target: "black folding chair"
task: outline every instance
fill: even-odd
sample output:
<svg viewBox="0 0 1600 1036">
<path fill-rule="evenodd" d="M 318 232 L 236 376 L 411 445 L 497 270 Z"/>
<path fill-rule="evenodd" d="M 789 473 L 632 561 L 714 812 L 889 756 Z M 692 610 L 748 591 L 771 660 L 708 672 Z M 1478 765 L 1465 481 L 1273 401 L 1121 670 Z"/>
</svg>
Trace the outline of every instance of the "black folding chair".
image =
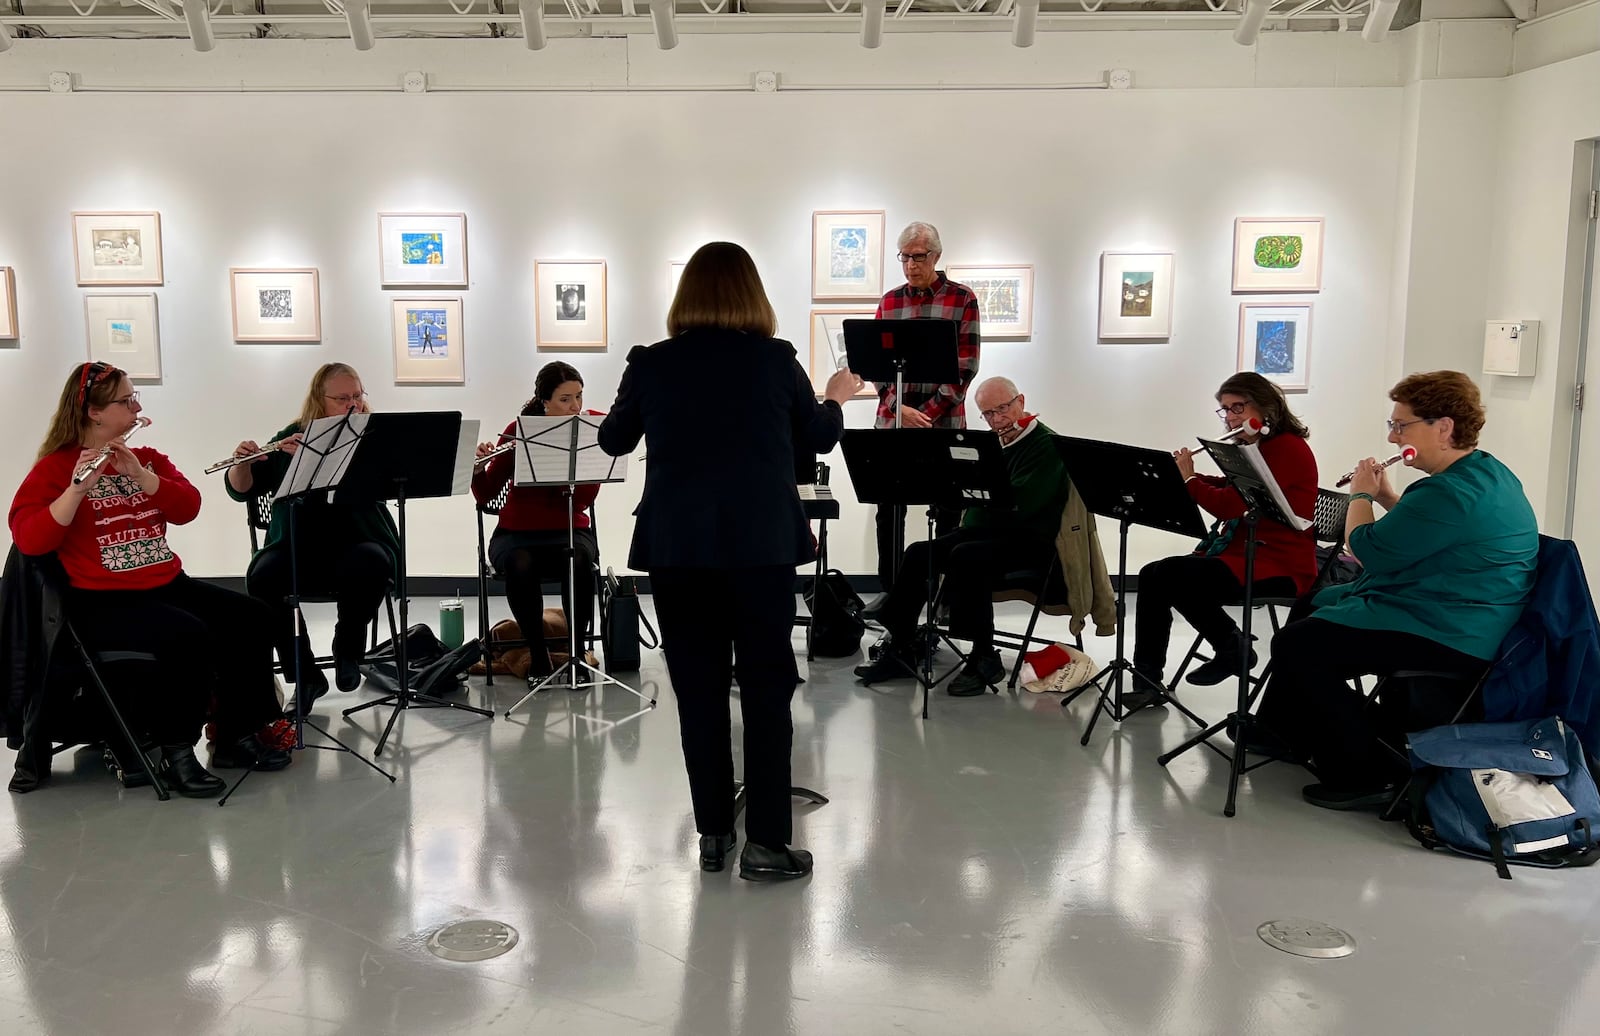
<svg viewBox="0 0 1600 1036">
<path fill-rule="evenodd" d="M 512 485 L 509 477 L 493 499 L 477 506 L 479 640 L 487 685 L 492 685 L 494 672 L 493 653 L 531 645 L 526 630 L 521 638 L 494 639 L 491 643 L 489 613 L 490 582 L 504 582 L 504 575 L 495 570 L 487 552 L 486 516 L 497 517 L 505 507 Z M 595 606 L 591 611 L 589 623 L 581 638 L 586 650 L 592 650 L 600 638 L 596 622 L 602 605 L 603 581 L 598 556 L 589 574 L 595 585 L 594 596 Z M 569 645 L 567 636 L 542 637 L 547 650 L 553 648 L 564 651 Z M 563 600 L 560 579 L 544 581 L 542 585 L 546 590 L 553 586 L 558 600 Z M 597 530 L 597 514 L 592 502 L 588 510 L 591 530 Z"/>
<path fill-rule="evenodd" d="M 1027 626 L 1021 634 L 995 627 L 994 643 L 1017 651 L 1017 655 L 1007 683 L 1008 688 L 1014 690 L 1018 683 L 1025 654 L 1031 645 L 1047 646 L 1056 642 L 1049 638 L 1035 636 L 1040 614 L 1057 617 L 1072 614 L 1065 577 L 1065 560 L 1061 552 L 1062 536 L 1058 536 L 1048 562 L 1044 567 L 1009 571 L 1000 575 L 993 590 L 992 599 L 995 604 L 1022 600 L 1032 606 Z M 1081 631 L 1074 635 L 1074 646 L 1080 651 L 1084 648 Z M 1064 511 L 1062 521 L 1064 533 L 1067 519 Z"/>
</svg>

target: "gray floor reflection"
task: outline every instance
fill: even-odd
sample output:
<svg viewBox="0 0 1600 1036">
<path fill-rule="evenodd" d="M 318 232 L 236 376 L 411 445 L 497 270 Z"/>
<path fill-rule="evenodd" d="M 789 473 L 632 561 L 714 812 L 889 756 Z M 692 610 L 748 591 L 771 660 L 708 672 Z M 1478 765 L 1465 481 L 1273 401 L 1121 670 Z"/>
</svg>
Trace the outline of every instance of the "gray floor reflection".
<svg viewBox="0 0 1600 1036">
<path fill-rule="evenodd" d="M 1600 886 L 1591 874 L 1523 871 L 1504 883 L 1485 865 L 1421 852 L 1398 826 L 1312 810 L 1298 801 L 1301 772 L 1270 766 L 1245 779 L 1237 819 L 1220 818 L 1226 771 L 1216 756 L 1194 751 L 1162 770 L 1153 758 L 1189 733 L 1181 716 L 1155 713 L 1099 727 L 1088 749 L 1077 746 L 1090 702 L 1064 712 L 1053 697 L 938 698 L 924 723 L 910 682 L 862 688 L 849 677 L 853 660 L 817 660 L 795 697 L 795 779 L 830 796 L 829 806 L 797 809 L 797 841 L 817 853 L 813 878 L 770 888 L 698 871 L 673 698 L 657 652 L 634 683 L 661 696 L 653 712 L 624 690 L 543 692 L 509 720 L 422 709 L 403 716 L 384 762 L 400 777 L 393 787 L 347 756 L 305 752 L 286 773 L 253 776 L 227 807 L 117 790 L 96 758 L 61 756 L 52 787 L 0 802 L 0 1033 L 365 1033 L 518 1032 L 726 1034 L 991 1033 L 1580 1032 L 1600 1000 L 1591 936 Z M 425 952 L 428 933 L 462 917 L 504 920 L 522 933 L 512 952 L 482 964 L 449 964 Z M 1320 918 L 1357 936 L 1355 956 L 1325 963 L 1281 955 L 1254 936 L 1264 919 Z M 319 703 L 337 735 L 369 753 L 384 716 L 344 722 L 337 710 L 370 696 L 365 689 Z M 525 690 L 516 680 L 467 689 L 472 701 L 503 710 Z M 1226 690 L 1185 691 L 1184 701 L 1206 717 L 1227 711 Z M 312 613 L 324 636 L 332 616 Z"/>
</svg>

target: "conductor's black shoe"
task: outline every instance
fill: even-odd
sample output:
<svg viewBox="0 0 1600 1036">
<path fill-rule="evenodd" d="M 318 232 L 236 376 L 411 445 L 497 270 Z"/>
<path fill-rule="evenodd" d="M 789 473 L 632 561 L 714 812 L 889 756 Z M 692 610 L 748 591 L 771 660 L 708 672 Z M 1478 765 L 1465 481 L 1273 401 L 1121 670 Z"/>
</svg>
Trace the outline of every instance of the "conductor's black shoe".
<svg viewBox="0 0 1600 1036">
<path fill-rule="evenodd" d="M 1385 807 L 1395 795 L 1394 785 L 1386 785 L 1357 789 L 1331 788 L 1321 783 L 1304 786 L 1301 793 L 1306 802 L 1325 809 L 1345 811 L 1364 810 Z"/>
<path fill-rule="evenodd" d="M 736 840 L 736 834 L 732 832 L 725 835 L 702 835 L 699 840 L 700 852 L 700 866 L 703 871 L 718 872 L 724 870 L 726 855 L 733 850 Z"/>
<path fill-rule="evenodd" d="M 896 679 L 909 678 L 913 676 L 916 670 L 916 661 L 907 650 L 891 641 L 880 653 L 877 658 L 857 666 L 853 671 L 856 678 L 866 684 L 871 684 Z"/>
<path fill-rule="evenodd" d="M 1123 708 L 1129 713 L 1143 709 L 1165 705 L 1166 701 L 1162 692 L 1158 692 L 1139 681 L 1140 686 L 1130 691 L 1124 691 L 1121 697 Z"/>
<path fill-rule="evenodd" d="M 970 656 L 960 672 L 949 685 L 947 693 L 952 696 L 978 696 L 1005 678 L 1005 669 L 998 652 L 991 649 L 981 654 L 975 653 Z"/>
<path fill-rule="evenodd" d="M 1238 677 L 1241 667 L 1241 660 L 1236 651 L 1218 651 L 1216 657 L 1194 668 L 1187 676 L 1187 682 L 1197 686 L 1213 686 Z M 1253 670 L 1257 662 L 1256 652 L 1252 649 L 1249 654 L 1250 668 Z"/>
<path fill-rule="evenodd" d="M 191 745 L 162 746 L 162 777 L 170 789 L 185 797 L 208 798 L 218 796 L 226 787 L 226 783 L 205 769 L 196 758 Z"/>
<path fill-rule="evenodd" d="M 809 852 L 799 849 L 772 849 L 747 841 L 740 856 L 740 878 L 754 881 L 780 881 L 800 878 L 812 873 L 813 859 Z"/>
<path fill-rule="evenodd" d="M 290 752 L 265 746 L 256 735 L 252 734 L 228 744 L 215 744 L 212 751 L 211 762 L 213 767 L 221 769 L 252 769 L 267 772 L 282 770 L 291 764 Z"/>
</svg>

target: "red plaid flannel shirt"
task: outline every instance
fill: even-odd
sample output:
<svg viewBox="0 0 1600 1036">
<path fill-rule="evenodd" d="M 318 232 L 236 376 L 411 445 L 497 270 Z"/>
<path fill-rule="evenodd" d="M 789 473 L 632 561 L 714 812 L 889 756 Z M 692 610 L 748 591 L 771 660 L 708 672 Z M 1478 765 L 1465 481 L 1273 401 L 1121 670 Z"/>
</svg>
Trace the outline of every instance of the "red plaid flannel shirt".
<svg viewBox="0 0 1600 1036">
<path fill-rule="evenodd" d="M 936 428 L 966 428 L 964 405 L 965 395 L 978 370 L 980 348 L 979 307 L 976 295 L 967 287 L 949 279 L 939 271 L 934 286 L 927 291 L 903 285 L 884 294 L 877 309 L 876 319 L 934 318 L 958 320 L 958 355 L 960 378 L 956 384 L 905 383 L 905 404 L 921 411 Z M 879 399 L 875 428 L 893 428 L 897 386 L 892 382 L 877 384 Z"/>
</svg>

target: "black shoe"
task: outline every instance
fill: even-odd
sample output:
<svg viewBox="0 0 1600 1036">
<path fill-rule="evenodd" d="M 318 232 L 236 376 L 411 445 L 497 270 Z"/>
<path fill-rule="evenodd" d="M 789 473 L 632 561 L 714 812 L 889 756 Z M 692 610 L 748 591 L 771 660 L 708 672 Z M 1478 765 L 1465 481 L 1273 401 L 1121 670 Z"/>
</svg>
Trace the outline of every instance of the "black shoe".
<svg viewBox="0 0 1600 1036">
<path fill-rule="evenodd" d="M 1390 784 L 1360 789 L 1337 789 L 1320 783 L 1305 786 L 1302 790 L 1302 795 L 1306 802 L 1325 809 L 1344 811 L 1362 810 L 1386 807 L 1395 796 L 1395 787 Z"/>
<path fill-rule="evenodd" d="M 981 654 L 975 653 L 969 657 L 962 670 L 950 683 L 947 692 L 950 696 L 967 697 L 981 695 L 1005 677 L 1005 668 L 997 651 L 991 649 Z"/>
<path fill-rule="evenodd" d="M 1235 651 L 1219 651 L 1213 659 L 1194 668 L 1187 676 L 1187 683 L 1198 686 L 1213 686 L 1238 677 L 1240 670 L 1240 659 Z M 1249 654 L 1250 668 L 1253 670 L 1257 662 L 1257 653 L 1252 649 Z"/>
<path fill-rule="evenodd" d="M 884 593 L 879 595 L 866 605 L 861 614 L 862 619 L 870 622 L 874 622 L 880 619 L 884 607 L 888 599 L 888 594 Z"/>
<path fill-rule="evenodd" d="M 754 881 L 777 881 L 797 879 L 810 874 L 813 868 L 813 858 L 809 852 L 801 849 L 772 849 L 747 841 L 740 856 L 740 878 Z"/>
<path fill-rule="evenodd" d="M 262 743 L 256 735 L 252 734 L 229 744 L 213 744 L 211 766 L 221 769 L 252 769 L 269 772 L 281 770 L 290 765 L 291 753 L 281 749 L 270 748 Z"/>
<path fill-rule="evenodd" d="M 304 687 L 296 683 L 296 694 L 289 699 L 284 708 L 283 714 L 287 718 L 294 719 L 296 712 L 296 701 L 303 691 L 306 696 L 305 714 L 310 714 L 315 701 L 328 693 L 329 686 L 326 674 L 317 666 L 307 665 L 304 674 Z"/>
<path fill-rule="evenodd" d="M 908 652 L 891 641 L 880 653 L 876 659 L 854 667 L 854 676 L 863 683 L 870 684 L 896 679 L 911 678 L 916 670 L 916 661 Z"/>
<path fill-rule="evenodd" d="M 366 629 L 364 625 L 358 628 L 352 633 L 346 630 L 343 624 L 336 624 L 332 647 L 335 664 L 335 684 L 342 693 L 352 691 L 360 685 L 362 678 L 360 667 L 366 656 Z"/>
<path fill-rule="evenodd" d="M 191 745 L 161 747 L 163 779 L 170 789 L 185 797 L 208 798 L 218 796 L 226 787 L 226 782 L 207 771 L 195 756 Z"/>
<path fill-rule="evenodd" d="M 724 869 L 726 856 L 736 845 L 736 833 L 731 832 L 725 835 L 702 835 L 699 840 L 700 848 L 700 866 L 703 871 L 719 872 Z"/>
<path fill-rule="evenodd" d="M 353 657 L 336 657 L 335 664 L 335 684 L 340 692 L 349 692 L 355 690 L 361 683 L 363 678 L 359 666 L 364 659 L 364 654 Z"/>
</svg>

